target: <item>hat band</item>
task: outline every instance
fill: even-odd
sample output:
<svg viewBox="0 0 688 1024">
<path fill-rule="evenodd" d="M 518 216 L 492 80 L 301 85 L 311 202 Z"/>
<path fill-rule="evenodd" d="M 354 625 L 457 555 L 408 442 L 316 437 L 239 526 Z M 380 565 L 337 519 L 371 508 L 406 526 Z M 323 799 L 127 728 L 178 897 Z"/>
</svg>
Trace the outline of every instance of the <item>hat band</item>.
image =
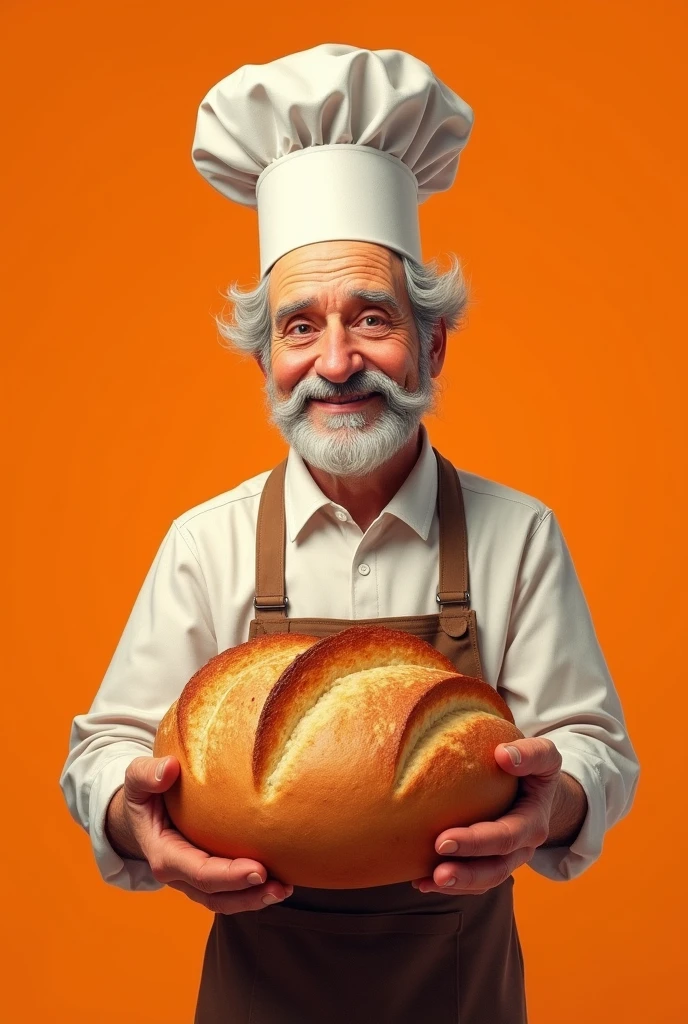
<svg viewBox="0 0 688 1024">
<path fill-rule="evenodd" d="M 416 179 L 412 171 L 399 159 L 372 147 L 343 143 L 334 145 L 311 146 L 294 152 L 269 164 L 257 179 L 256 194 L 258 211 L 261 278 L 279 258 L 295 248 L 318 242 L 343 239 L 365 241 L 385 246 L 403 255 L 422 261 L 418 211 L 418 192 Z"/>
</svg>

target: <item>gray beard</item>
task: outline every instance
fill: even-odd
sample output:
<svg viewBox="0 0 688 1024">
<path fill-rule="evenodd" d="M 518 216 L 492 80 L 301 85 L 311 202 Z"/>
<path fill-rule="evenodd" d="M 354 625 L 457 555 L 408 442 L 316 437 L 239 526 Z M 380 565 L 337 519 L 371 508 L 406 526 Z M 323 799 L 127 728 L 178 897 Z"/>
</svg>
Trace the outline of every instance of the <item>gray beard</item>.
<svg viewBox="0 0 688 1024">
<path fill-rule="evenodd" d="M 408 392 L 381 371 L 364 370 L 356 372 L 343 384 L 336 384 L 317 376 L 305 378 L 296 385 L 287 400 L 280 400 L 271 372 L 267 374 L 265 389 L 271 419 L 287 441 L 308 464 L 336 476 L 351 477 L 367 476 L 390 460 L 415 433 L 423 416 L 433 408 L 437 389 L 430 375 L 428 356 L 421 353 L 419 364 L 419 384 L 416 392 Z M 325 399 L 372 391 L 381 394 L 385 404 L 381 413 L 370 423 L 362 412 L 334 413 L 325 417 L 325 429 L 318 429 L 309 422 L 307 404 L 310 399 Z"/>
</svg>

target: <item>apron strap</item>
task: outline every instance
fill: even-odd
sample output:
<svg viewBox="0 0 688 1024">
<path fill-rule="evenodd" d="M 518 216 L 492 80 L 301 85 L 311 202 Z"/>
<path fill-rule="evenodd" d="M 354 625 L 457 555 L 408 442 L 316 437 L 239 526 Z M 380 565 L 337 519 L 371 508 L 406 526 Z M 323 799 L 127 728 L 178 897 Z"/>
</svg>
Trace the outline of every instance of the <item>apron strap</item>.
<svg viewBox="0 0 688 1024">
<path fill-rule="evenodd" d="M 285 619 L 287 603 L 284 566 L 286 541 L 286 523 L 284 501 L 284 481 L 287 464 L 286 459 L 270 473 L 261 495 L 257 524 L 256 543 L 256 577 L 254 606 L 257 618 L 263 620 Z"/>
<path fill-rule="evenodd" d="M 440 536 L 439 541 L 439 583 L 437 600 L 440 606 L 462 604 L 468 606 L 469 600 L 468 583 L 467 531 L 462 491 L 458 475 L 452 464 L 433 448 L 438 464 L 438 511 Z"/>
<path fill-rule="evenodd" d="M 465 614 L 469 607 L 468 576 L 467 532 L 462 492 L 458 475 L 453 465 L 433 448 L 437 460 L 438 474 L 439 560 L 438 613 L 444 626 L 451 635 L 461 635 L 455 630 L 465 628 Z M 288 604 L 285 582 L 286 525 L 284 503 L 284 481 L 287 463 L 286 458 L 269 475 L 260 498 L 256 539 L 256 591 L 254 603 L 257 620 L 285 619 Z"/>
<path fill-rule="evenodd" d="M 470 605 L 470 595 L 468 591 L 468 545 L 464 503 L 459 477 L 453 465 L 433 448 L 438 464 L 439 571 L 439 582 L 437 595 L 440 623 L 445 633 L 454 637 L 461 637 L 467 628 L 467 617 Z"/>
</svg>

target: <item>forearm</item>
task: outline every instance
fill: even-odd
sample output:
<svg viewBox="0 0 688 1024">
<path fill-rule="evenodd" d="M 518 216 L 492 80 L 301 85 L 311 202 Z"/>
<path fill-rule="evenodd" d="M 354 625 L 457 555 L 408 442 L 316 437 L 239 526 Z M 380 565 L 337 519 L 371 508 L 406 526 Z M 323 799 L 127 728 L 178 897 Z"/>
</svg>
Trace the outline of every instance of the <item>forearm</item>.
<svg viewBox="0 0 688 1024">
<path fill-rule="evenodd" d="M 115 793 L 108 806 L 105 827 L 106 837 L 117 854 L 123 858 L 146 860 L 139 845 L 126 821 L 123 811 L 124 805 L 123 799 L 124 795 L 124 788 L 120 787 Z"/>
<path fill-rule="evenodd" d="M 548 836 L 542 847 L 566 847 L 571 845 L 580 832 L 588 810 L 588 804 L 587 797 L 583 788 L 579 782 L 567 773 L 562 771 L 559 777 L 559 781 L 553 803 Z"/>
</svg>

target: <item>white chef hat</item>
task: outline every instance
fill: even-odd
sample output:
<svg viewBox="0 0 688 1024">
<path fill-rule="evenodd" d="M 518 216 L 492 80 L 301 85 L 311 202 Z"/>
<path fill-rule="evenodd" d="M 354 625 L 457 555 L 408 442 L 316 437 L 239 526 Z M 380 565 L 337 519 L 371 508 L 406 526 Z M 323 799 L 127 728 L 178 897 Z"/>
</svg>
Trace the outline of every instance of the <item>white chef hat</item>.
<svg viewBox="0 0 688 1024">
<path fill-rule="evenodd" d="M 422 261 L 417 206 L 434 193 L 448 189 L 455 179 L 460 153 L 468 139 L 474 117 L 471 108 L 436 77 L 426 64 L 401 50 L 366 50 L 349 45 L 328 43 L 260 65 L 245 65 L 220 81 L 208 93 L 200 105 L 192 151 L 193 164 L 214 187 L 231 200 L 258 209 L 261 278 L 284 253 L 312 242 L 352 238 L 375 243 Z"/>
</svg>

